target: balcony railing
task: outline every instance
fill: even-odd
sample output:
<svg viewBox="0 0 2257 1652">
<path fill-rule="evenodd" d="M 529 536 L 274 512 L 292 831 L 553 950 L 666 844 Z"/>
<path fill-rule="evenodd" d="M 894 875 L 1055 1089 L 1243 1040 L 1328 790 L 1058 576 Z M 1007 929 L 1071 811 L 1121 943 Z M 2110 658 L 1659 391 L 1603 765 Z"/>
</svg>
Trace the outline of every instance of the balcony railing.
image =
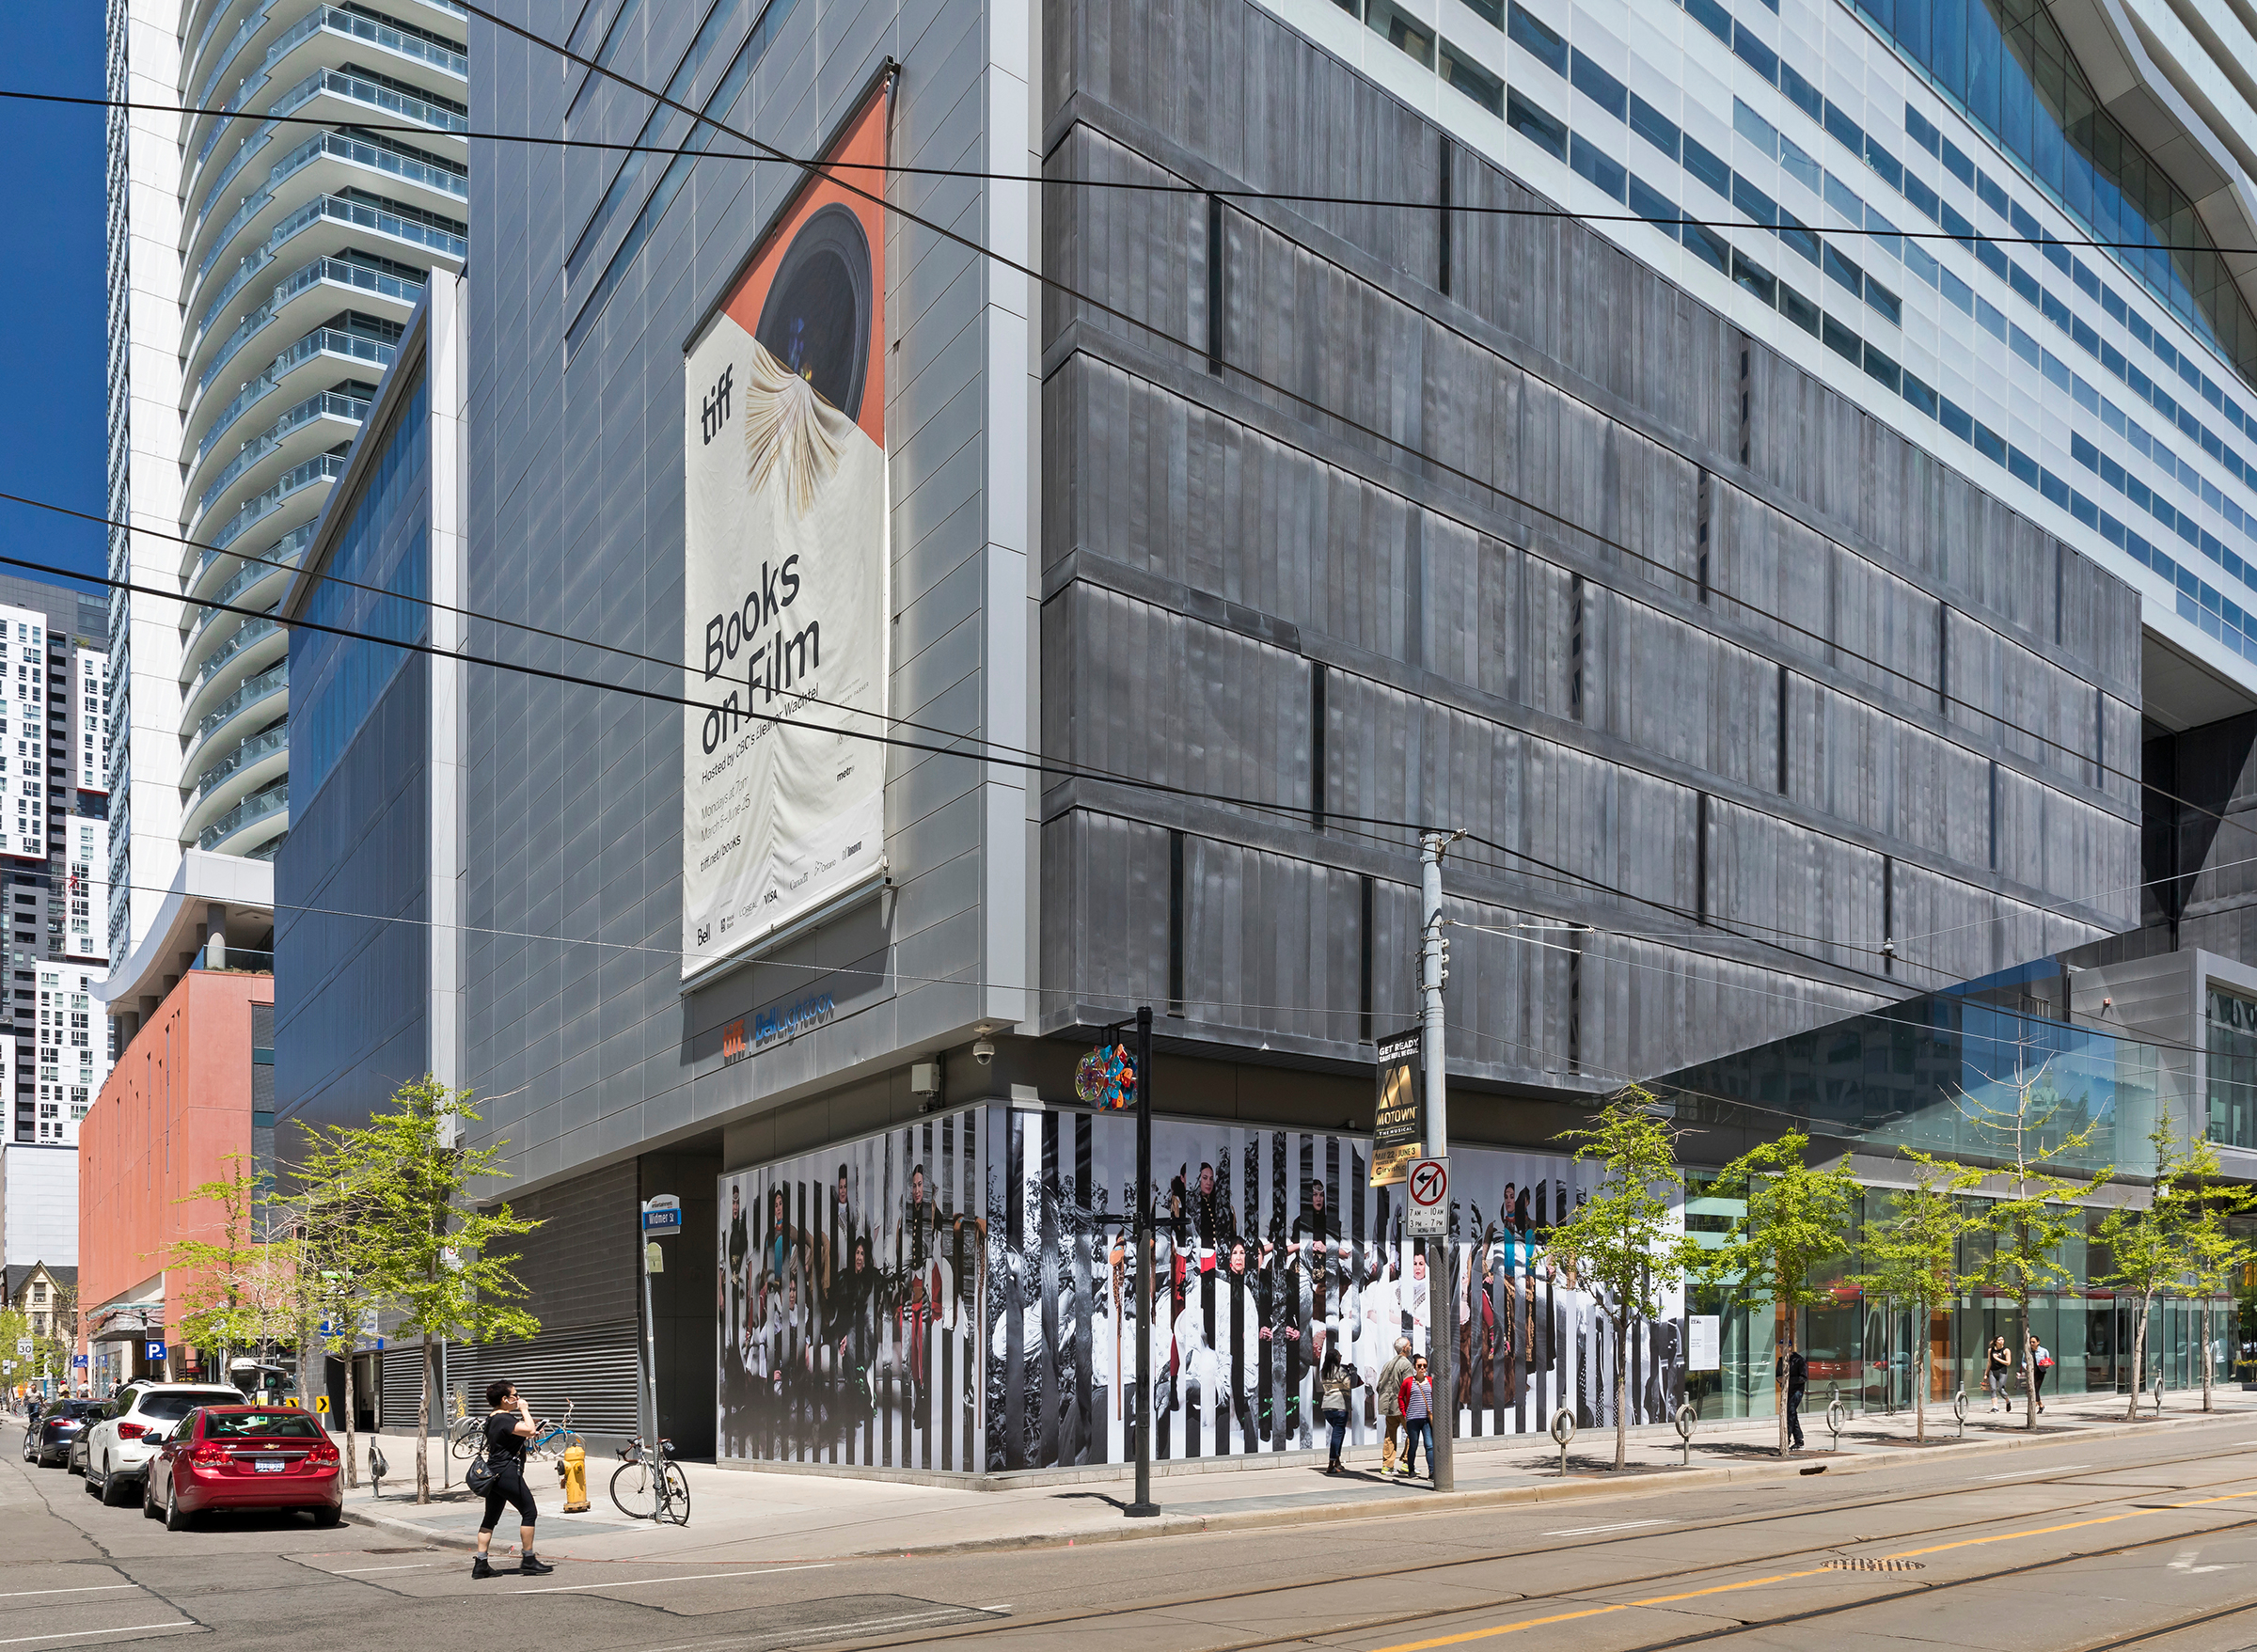
<svg viewBox="0 0 2257 1652">
<path fill-rule="evenodd" d="M 226 839 L 263 820 L 288 810 L 289 782 L 285 780 L 248 796 L 198 835 L 198 848 L 208 851 Z"/>
<path fill-rule="evenodd" d="M 250 14 L 229 43 L 219 52 L 195 101 L 197 107 L 208 106 L 219 82 L 241 50 L 267 23 L 273 1 L 269 0 Z M 213 18 L 207 22 L 207 32 L 225 8 L 224 5 L 215 8 Z M 187 61 L 194 62 L 202 50 L 201 39 Z"/>
<path fill-rule="evenodd" d="M 388 297 L 412 307 L 423 291 L 425 282 L 362 266 L 346 260 L 324 257 L 313 260 L 277 283 L 269 301 L 245 318 L 197 381 L 197 395 L 203 394 L 230 359 L 292 299 L 318 283 L 327 281 Z"/>
<path fill-rule="evenodd" d="M 319 7 L 267 48 L 263 68 L 270 69 L 311 35 L 328 29 L 420 61 L 466 81 L 468 71 L 467 53 L 338 8 Z"/>
<path fill-rule="evenodd" d="M 313 72 L 283 94 L 268 112 L 276 117 L 290 115 L 324 91 L 364 102 L 443 133 L 458 135 L 467 134 L 467 116 L 439 102 L 417 97 L 344 70 L 324 68 Z"/>
<path fill-rule="evenodd" d="M 374 363 L 381 369 L 388 367 L 397 354 L 397 345 L 370 339 L 334 328 L 317 328 L 276 355 L 266 370 L 248 383 L 217 419 L 199 446 L 197 459 L 252 405 L 273 391 L 283 375 L 316 354 L 330 351 Z"/>
<path fill-rule="evenodd" d="M 309 521 L 293 529 L 260 555 L 259 562 L 283 562 L 295 559 L 310 543 L 317 522 Z M 258 562 L 249 562 L 249 553 L 236 553 L 221 550 L 206 550 L 188 583 L 191 589 L 223 557 L 242 556 L 249 566 L 257 566 Z"/>
<path fill-rule="evenodd" d="M 264 580 L 295 566 L 303 556 L 303 545 L 287 558 L 269 556 L 245 564 L 218 591 L 203 601 L 211 606 L 202 607 L 187 637 L 186 648 L 191 653 L 202 632 L 225 614 L 225 605 L 229 605 L 244 592 Z"/>
<path fill-rule="evenodd" d="M 199 721 L 197 732 L 197 745 L 206 739 L 217 729 L 246 707 L 288 686 L 288 657 L 270 669 L 248 679 Z"/>
<path fill-rule="evenodd" d="M 267 432 L 246 442 L 243 449 L 199 498 L 197 513 L 200 517 L 236 479 L 276 448 L 289 435 L 326 415 L 358 421 L 364 418 L 370 403 L 363 400 L 334 392 L 320 392 L 286 410 Z"/>
<path fill-rule="evenodd" d="M 191 812 L 232 775 L 266 757 L 288 749 L 288 727 L 286 723 L 247 738 L 197 779 L 192 793 L 184 804 L 184 812 Z"/>
<path fill-rule="evenodd" d="M 333 480 L 344 474 L 346 461 L 343 455 L 324 453 L 292 467 L 268 488 L 246 502 L 241 510 L 212 536 L 210 543 L 223 549 L 256 523 L 277 509 L 292 496 L 319 482 Z"/>
</svg>

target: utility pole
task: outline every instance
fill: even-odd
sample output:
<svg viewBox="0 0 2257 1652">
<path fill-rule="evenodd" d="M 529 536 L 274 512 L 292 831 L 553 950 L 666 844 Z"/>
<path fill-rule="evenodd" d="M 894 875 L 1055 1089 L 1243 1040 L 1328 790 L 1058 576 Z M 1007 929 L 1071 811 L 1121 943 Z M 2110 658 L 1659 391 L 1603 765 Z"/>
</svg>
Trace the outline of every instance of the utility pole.
<svg viewBox="0 0 2257 1652">
<path fill-rule="evenodd" d="M 1136 1437 L 1134 1500 L 1124 1512 L 1128 1518 L 1153 1518 L 1161 1512 L 1151 1497 L 1152 1316 L 1154 1313 L 1152 1252 L 1151 1076 L 1153 1011 L 1147 1004 L 1137 1011 L 1136 1083 L 1136 1176 L 1133 1235 L 1136 1249 L 1137 1309 L 1136 1387 L 1131 1412 Z"/>
<path fill-rule="evenodd" d="M 1422 836 L 1422 899 L 1423 927 L 1421 953 L 1426 1105 L 1427 1156 L 1447 1160 L 1448 1141 L 1443 986 L 1446 977 L 1446 942 L 1444 932 L 1441 866 L 1444 853 L 1459 834 L 1429 832 Z M 1456 1284 L 1451 1276 L 1454 1252 L 1444 1211 L 1444 1238 L 1426 1241 L 1429 1284 L 1432 1443 L 1430 1451 L 1433 1488 L 1439 1492 L 1454 1489 L 1455 1361 L 1457 1333 Z"/>
</svg>

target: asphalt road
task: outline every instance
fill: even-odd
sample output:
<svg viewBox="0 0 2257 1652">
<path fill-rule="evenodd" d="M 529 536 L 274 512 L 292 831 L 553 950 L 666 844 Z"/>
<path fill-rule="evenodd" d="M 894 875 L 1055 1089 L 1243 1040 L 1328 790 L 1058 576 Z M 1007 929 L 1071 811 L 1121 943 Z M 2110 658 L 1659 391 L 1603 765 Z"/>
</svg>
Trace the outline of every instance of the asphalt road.
<svg viewBox="0 0 2257 1652">
<path fill-rule="evenodd" d="M 547 1578 L 471 1581 L 466 1559 L 354 1527 L 320 1532 L 297 1519 L 239 1520 L 175 1535 L 132 1508 L 103 1509 L 64 1472 L 22 1465 L 15 1426 L 0 1427 L 0 1652 L 198 1636 L 231 1649 L 384 1643 L 495 1652 L 632 1647 L 639 1652 L 770 1652 L 834 1645 L 934 1646 L 1014 1652 L 1105 1644 L 1183 1652 L 1315 1645 L 1383 1652 L 1496 1645 L 1637 1652 L 1707 1644 L 1839 1652 L 1925 1642 L 1979 1652 L 2238 1652 L 2257 1644 L 2257 1423 L 2246 1420 L 2122 1440 L 2066 1440 L 2013 1454 L 1911 1461 L 1889 1470 L 1553 1506 L 1379 1518 L 1245 1533 L 983 1554 L 734 1565 L 709 1556 L 683 1564 L 571 1562 Z"/>
</svg>

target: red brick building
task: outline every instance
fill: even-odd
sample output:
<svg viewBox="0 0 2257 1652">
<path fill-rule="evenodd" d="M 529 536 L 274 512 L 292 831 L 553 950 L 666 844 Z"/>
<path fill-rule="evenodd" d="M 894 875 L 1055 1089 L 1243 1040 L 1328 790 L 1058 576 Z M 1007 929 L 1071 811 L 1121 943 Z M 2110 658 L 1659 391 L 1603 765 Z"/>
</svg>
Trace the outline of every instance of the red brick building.
<svg viewBox="0 0 2257 1652">
<path fill-rule="evenodd" d="M 270 972 L 195 969 L 180 977 L 122 1051 L 81 1128 L 79 1162 L 81 1345 L 96 1393 L 140 1376 L 196 1376 L 167 1321 L 176 1329 L 183 1280 L 166 1270 L 165 1260 L 181 1238 L 220 1239 L 225 1223 L 216 1203 L 180 1203 L 197 1185 L 224 1178 L 272 1154 L 271 1087 L 274 981 Z"/>
</svg>

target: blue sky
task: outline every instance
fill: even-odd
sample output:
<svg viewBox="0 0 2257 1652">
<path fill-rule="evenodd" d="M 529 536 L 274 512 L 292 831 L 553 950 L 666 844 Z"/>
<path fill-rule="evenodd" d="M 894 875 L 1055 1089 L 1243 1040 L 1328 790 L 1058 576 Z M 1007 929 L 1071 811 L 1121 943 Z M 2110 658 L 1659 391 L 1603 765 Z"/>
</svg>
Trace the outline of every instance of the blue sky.
<svg viewBox="0 0 2257 1652">
<path fill-rule="evenodd" d="M 6 224 L 7 253 L 0 255 L 0 489 L 100 514 L 104 505 L 105 328 L 103 113 L 0 99 L 0 151 L 10 158 L 0 173 L 0 224 Z M 103 79 L 103 7 L 88 0 L 0 0 L 0 87 L 101 97 Z M 0 553 L 100 574 L 105 551 L 103 528 L 0 501 Z"/>
</svg>

